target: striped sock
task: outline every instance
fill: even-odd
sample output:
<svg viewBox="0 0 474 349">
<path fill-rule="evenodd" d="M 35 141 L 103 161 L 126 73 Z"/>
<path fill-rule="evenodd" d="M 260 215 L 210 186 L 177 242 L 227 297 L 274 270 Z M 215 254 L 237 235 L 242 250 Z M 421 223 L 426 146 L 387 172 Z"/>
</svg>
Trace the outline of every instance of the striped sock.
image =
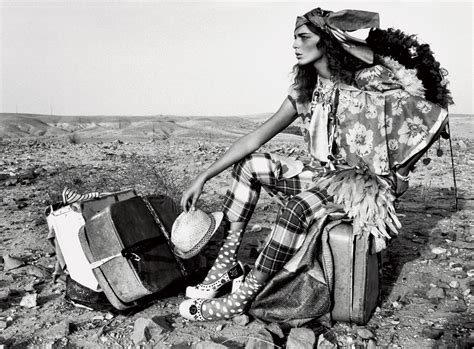
<svg viewBox="0 0 474 349">
<path fill-rule="evenodd" d="M 67 187 L 65 187 L 62 193 L 62 197 L 64 205 L 65 204 L 71 204 L 75 202 L 88 200 L 92 199 L 99 198 L 103 195 L 102 194 L 98 192 L 93 192 L 84 194 L 80 194 L 76 191 Z"/>
</svg>

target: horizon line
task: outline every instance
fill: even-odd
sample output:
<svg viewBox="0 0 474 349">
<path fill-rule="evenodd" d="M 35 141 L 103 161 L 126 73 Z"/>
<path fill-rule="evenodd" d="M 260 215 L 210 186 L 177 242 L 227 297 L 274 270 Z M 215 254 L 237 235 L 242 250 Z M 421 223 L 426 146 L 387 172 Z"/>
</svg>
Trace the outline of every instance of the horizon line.
<svg viewBox="0 0 474 349">
<path fill-rule="evenodd" d="M 4 114 L 15 115 L 47 116 L 72 117 L 132 117 L 130 118 L 137 117 L 245 117 L 258 116 L 271 115 L 275 112 L 264 112 L 245 114 L 235 114 L 221 115 L 223 114 L 215 115 L 217 114 L 211 115 L 207 114 L 203 115 L 195 114 L 188 115 L 184 114 L 138 114 L 133 115 L 121 114 L 50 114 L 38 113 L 4 112 L 0 112 L 0 115 L 6 115 Z M 474 113 L 449 113 L 448 111 L 448 115 L 459 115 L 474 116 Z"/>
</svg>

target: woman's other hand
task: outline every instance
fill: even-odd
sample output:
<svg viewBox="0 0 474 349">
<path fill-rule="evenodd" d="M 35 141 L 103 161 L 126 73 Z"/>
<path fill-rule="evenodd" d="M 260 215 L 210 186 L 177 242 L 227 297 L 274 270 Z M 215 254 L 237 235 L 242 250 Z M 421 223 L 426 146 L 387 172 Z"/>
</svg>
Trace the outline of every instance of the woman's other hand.
<svg viewBox="0 0 474 349">
<path fill-rule="evenodd" d="M 203 180 L 201 176 L 197 176 L 193 181 L 189 187 L 183 192 L 181 200 L 181 206 L 184 212 L 188 212 L 190 210 L 194 210 L 196 203 L 200 196 L 204 185 L 206 180 Z"/>
</svg>

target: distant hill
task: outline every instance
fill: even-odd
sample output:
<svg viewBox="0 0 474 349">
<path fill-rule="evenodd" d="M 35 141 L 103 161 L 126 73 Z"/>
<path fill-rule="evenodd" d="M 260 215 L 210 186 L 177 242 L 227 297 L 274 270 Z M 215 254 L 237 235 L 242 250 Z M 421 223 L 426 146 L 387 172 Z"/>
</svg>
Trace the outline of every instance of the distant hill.
<svg viewBox="0 0 474 349">
<path fill-rule="evenodd" d="M 102 138 L 115 138 L 119 137 L 132 139 L 141 138 L 168 138 L 173 136 L 186 137 L 202 137 L 216 140 L 222 137 L 229 138 L 242 136 L 254 129 L 273 114 L 268 113 L 240 116 L 224 116 L 200 117 L 166 115 L 146 116 L 71 116 L 28 114 L 0 113 L 0 139 L 31 137 L 65 137 L 71 134 L 77 134 L 82 140 Z M 454 137 L 469 138 L 474 138 L 474 116 L 467 114 L 450 114 L 451 133 Z"/>
<path fill-rule="evenodd" d="M 28 114 L 0 113 L 0 138 L 37 137 L 53 137 L 64 136 L 74 133 L 78 135 L 83 139 L 108 136 L 112 137 L 147 138 L 151 137 L 166 138 L 173 136 L 200 136 L 214 138 L 243 135 L 256 127 L 261 116 L 257 116 L 255 120 L 250 117 L 194 117 L 161 115 L 157 116 L 69 116 Z"/>
</svg>

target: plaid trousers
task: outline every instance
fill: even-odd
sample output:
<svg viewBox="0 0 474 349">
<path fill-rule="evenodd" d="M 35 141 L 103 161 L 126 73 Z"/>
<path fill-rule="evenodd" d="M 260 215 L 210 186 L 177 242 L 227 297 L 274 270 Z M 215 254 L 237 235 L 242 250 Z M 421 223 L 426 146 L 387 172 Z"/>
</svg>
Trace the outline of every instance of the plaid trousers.
<svg viewBox="0 0 474 349">
<path fill-rule="evenodd" d="M 232 182 L 230 188 L 227 192 L 224 204 L 223 212 L 227 220 L 231 222 L 248 222 L 254 212 L 262 187 L 264 187 L 270 195 L 277 196 L 285 199 L 285 203 L 276 220 L 275 225 L 265 246 L 255 262 L 255 269 L 272 275 L 281 269 L 284 265 L 296 252 L 301 246 L 306 236 L 307 230 L 315 213 L 322 209 L 322 204 L 328 201 L 327 194 L 316 189 L 304 190 L 318 177 L 313 170 L 304 170 L 300 173 L 290 178 L 283 177 L 284 170 L 281 161 L 268 153 L 254 153 L 245 158 L 234 166 L 232 173 Z"/>
</svg>

